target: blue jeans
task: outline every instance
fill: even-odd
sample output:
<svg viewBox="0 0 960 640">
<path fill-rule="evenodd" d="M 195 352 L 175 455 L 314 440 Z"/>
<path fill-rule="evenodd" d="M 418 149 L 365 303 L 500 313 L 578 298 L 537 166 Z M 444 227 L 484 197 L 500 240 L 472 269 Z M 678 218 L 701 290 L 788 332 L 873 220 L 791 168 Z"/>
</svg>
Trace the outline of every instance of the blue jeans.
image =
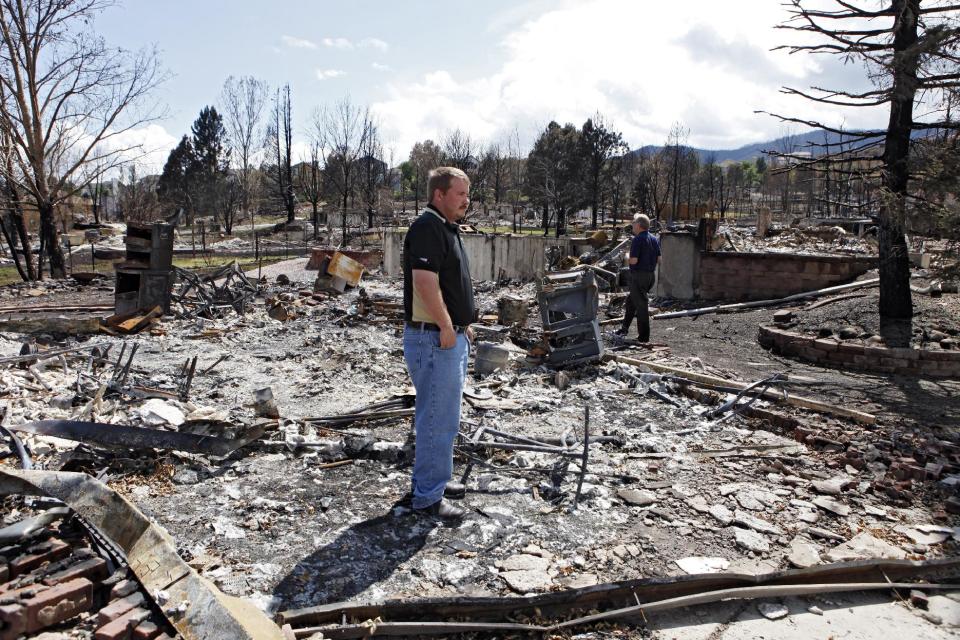
<svg viewBox="0 0 960 640">
<path fill-rule="evenodd" d="M 453 445 L 459 429 L 462 392 L 467 369 L 469 346 L 466 336 L 457 332 L 455 345 L 448 349 L 440 349 L 440 332 L 405 327 L 403 339 L 404 358 L 416 392 L 414 424 L 415 428 L 415 459 L 412 479 L 413 507 L 420 510 L 441 500 L 447 483 L 451 479 L 453 468 Z"/>
</svg>

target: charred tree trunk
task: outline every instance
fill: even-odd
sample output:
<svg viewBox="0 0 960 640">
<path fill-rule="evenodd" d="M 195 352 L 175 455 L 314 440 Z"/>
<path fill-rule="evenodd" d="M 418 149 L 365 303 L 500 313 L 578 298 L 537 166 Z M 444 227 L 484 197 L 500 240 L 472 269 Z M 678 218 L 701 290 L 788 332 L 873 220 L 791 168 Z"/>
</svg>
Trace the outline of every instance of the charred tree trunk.
<svg viewBox="0 0 960 640">
<path fill-rule="evenodd" d="M 21 261 L 18 249 L 12 214 L 8 216 L 4 219 L 0 219 L 0 229 L 11 252 L 11 256 L 13 260 L 18 273 L 23 281 L 28 281 L 33 280 L 28 275 Z M 30 259 L 29 252 L 24 252 L 23 255 L 29 264 Z"/>
<path fill-rule="evenodd" d="M 879 312 L 882 319 L 909 320 L 913 312 L 910 285 L 909 256 L 904 234 L 905 206 L 909 176 L 908 164 L 913 117 L 913 107 L 918 84 L 917 72 L 919 60 L 918 42 L 918 21 L 920 0 L 892 0 L 896 14 L 894 34 L 893 82 L 889 123 L 885 141 L 882 181 L 884 193 L 880 213 L 879 237 L 880 293 Z"/>
<path fill-rule="evenodd" d="M 49 261 L 50 277 L 54 279 L 62 279 L 66 277 L 65 259 L 59 243 L 59 234 L 55 222 L 55 207 L 48 202 L 43 202 L 38 206 L 41 223 L 41 256 L 39 260 L 38 274 L 42 274 L 42 261 L 45 254 Z"/>
</svg>

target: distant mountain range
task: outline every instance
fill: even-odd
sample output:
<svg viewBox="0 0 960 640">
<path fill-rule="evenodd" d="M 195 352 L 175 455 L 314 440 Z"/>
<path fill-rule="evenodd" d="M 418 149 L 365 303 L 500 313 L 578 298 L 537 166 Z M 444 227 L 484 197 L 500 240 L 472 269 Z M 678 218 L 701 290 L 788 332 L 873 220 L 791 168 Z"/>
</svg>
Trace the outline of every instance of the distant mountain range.
<svg viewBox="0 0 960 640">
<path fill-rule="evenodd" d="M 824 145 L 826 135 L 826 141 L 833 145 L 839 144 L 840 134 L 827 133 L 822 131 L 812 130 L 811 131 L 744 146 L 734 149 L 707 149 L 693 148 L 699 154 L 702 162 L 712 153 L 717 163 L 751 161 L 763 155 L 763 151 L 785 151 L 791 148 L 793 152 L 801 152 L 808 151 L 815 155 L 823 154 L 824 150 L 816 148 L 807 148 L 812 144 Z M 659 151 L 664 147 L 653 145 L 647 145 L 630 153 L 636 154 L 641 152 L 654 153 Z"/>
</svg>

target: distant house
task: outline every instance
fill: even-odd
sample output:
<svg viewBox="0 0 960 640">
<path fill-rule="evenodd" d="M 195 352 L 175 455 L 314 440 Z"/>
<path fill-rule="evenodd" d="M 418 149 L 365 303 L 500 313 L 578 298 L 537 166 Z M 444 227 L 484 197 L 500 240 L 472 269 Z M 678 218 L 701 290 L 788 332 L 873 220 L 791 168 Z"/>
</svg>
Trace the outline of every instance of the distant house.
<svg viewBox="0 0 960 640">
<path fill-rule="evenodd" d="M 388 168 L 387 163 L 371 155 L 366 155 L 358 158 L 356 162 L 357 168 L 357 176 L 375 175 L 386 178 Z"/>
</svg>

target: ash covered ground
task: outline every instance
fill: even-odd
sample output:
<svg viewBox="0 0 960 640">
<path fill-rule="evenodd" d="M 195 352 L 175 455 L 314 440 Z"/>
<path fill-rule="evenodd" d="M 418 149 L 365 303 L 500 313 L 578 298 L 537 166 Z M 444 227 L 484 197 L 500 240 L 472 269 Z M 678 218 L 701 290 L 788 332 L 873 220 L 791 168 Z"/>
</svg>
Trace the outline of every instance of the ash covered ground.
<svg viewBox="0 0 960 640">
<path fill-rule="evenodd" d="M 877 425 L 862 425 L 794 408 L 774 408 L 783 419 L 706 416 L 710 407 L 671 383 L 652 385 L 673 403 L 635 389 L 623 373 L 642 374 L 642 368 L 610 362 L 555 371 L 527 362 L 525 349 L 514 346 L 508 370 L 467 379 L 473 395 L 464 401 L 463 433 L 485 426 L 536 439 L 583 435 L 585 405 L 590 405 L 590 435 L 610 436 L 592 446 L 580 504 L 573 510 L 579 462 L 560 468 L 554 456 L 537 452 L 458 452 L 455 474 L 475 462 L 467 487 L 468 517 L 459 525 L 443 525 L 411 512 L 404 502 L 412 459 L 411 418 L 372 421 L 322 429 L 306 419 L 343 414 L 409 391 L 398 323 L 376 312 L 360 315 L 358 291 L 317 301 L 305 288 L 311 275 L 295 262 L 268 267 L 264 274 L 271 283 L 280 272 L 292 278 L 290 286 L 271 285 L 270 296 L 285 295 L 291 318 L 282 323 L 269 317 L 261 299 L 247 315 L 218 320 L 165 320 L 140 336 L 92 340 L 140 345 L 131 375 L 143 386 L 173 389 L 184 360 L 199 355 L 198 373 L 226 356 L 211 372 L 196 375 L 189 402 L 164 401 L 187 419 L 217 419 L 247 426 L 264 421 L 254 415 L 254 391 L 270 387 L 281 415 L 260 441 L 224 458 L 175 453 L 133 461 L 123 452 L 93 452 L 84 460 L 173 535 L 184 558 L 227 593 L 250 598 L 269 612 L 346 600 L 533 593 L 633 578 L 722 570 L 753 573 L 856 558 L 893 557 L 920 559 L 956 554 L 960 520 L 944 508 L 960 480 L 949 472 L 918 478 L 898 476 L 895 462 L 925 450 L 929 460 L 957 455 L 957 383 L 913 381 L 929 401 L 915 415 L 898 407 L 916 400 L 896 377 L 859 376 L 792 363 L 767 354 L 754 343 L 756 327 L 771 311 L 654 323 L 655 350 L 607 340 L 616 352 L 748 381 L 789 369 L 822 382 L 802 393 L 878 413 Z M 138 400 L 109 396 L 93 407 L 74 399 L 75 375 L 50 366 L 43 373 L 49 392 L 12 371 L 0 372 L 0 386 L 11 422 L 82 416 L 119 424 L 162 423 Z M 34 457 L 49 468 L 60 468 L 77 445 L 47 437 L 28 437 Z M 506 293 L 535 301 L 535 287 L 481 285 L 481 312 L 495 313 L 497 299 Z M 368 298 L 400 302 L 400 282 L 373 276 L 362 283 Z M 8 334 L 0 338 L 0 355 L 18 354 L 22 337 Z M 809 444 L 797 441 L 797 424 L 823 437 Z M 534 341 L 538 332 L 535 305 L 525 335 Z M 487 328 L 483 337 L 510 342 L 506 334 Z"/>
</svg>

